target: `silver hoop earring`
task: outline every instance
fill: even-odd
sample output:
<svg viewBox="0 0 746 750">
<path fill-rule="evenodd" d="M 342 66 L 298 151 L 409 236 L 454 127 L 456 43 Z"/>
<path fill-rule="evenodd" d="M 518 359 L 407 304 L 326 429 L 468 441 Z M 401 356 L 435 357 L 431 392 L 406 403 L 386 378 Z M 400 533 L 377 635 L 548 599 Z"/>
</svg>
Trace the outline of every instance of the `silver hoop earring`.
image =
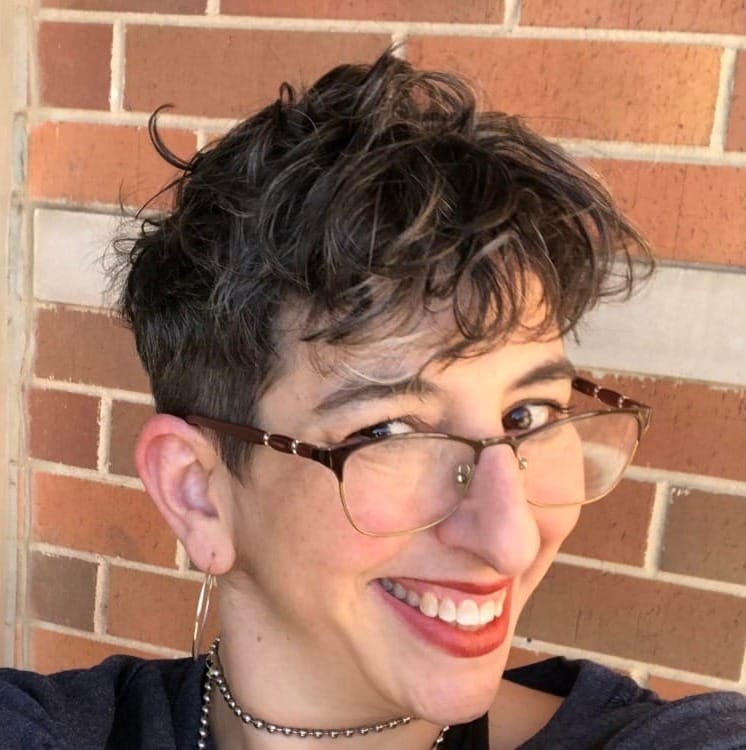
<svg viewBox="0 0 746 750">
<path fill-rule="evenodd" d="M 215 576 L 207 571 L 204 576 L 200 592 L 197 603 L 193 630 L 192 645 L 192 656 L 195 661 L 198 659 L 202 640 L 209 612 L 211 594 L 215 584 Z"/>
</svg>

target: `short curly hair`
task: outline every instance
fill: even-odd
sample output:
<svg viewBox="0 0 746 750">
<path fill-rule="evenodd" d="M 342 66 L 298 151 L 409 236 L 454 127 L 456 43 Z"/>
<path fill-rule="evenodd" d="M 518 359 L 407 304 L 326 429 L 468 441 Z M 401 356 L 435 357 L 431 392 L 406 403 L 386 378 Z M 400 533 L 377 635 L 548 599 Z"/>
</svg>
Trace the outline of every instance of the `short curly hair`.
<svg viewBox="0 0 746 750">
<path fill-rule="evenodd" d="M 175 195 L 171 211 L 142 221 L 138 236 L 120 244 L 116 277 L 121 283 L 120 312 L 133 330 L 159 411 L 182 415 L 197 413 L 234 421 L 250 421 L 278 363 L 278 319 L 291 304 L 305 312 L 303 339 L 339 346 L 362 345 L 415 331 L 425 315 L 447 305 L 452 311 L 453 331 L 443 333 L 442 357 L 458 357 L 513 333 L 526 315 L 528 284 L 538 279 L 545 314 L 534 333 L 571 331 L 585 311 L 607 294 L 629 294 L 635 279 L 648 274 L 653 264 L 647 244 L 616 208 L 605 188 L 557 147 L 530 130 L 518 118 L 497 112 L 477 112 L 473 91 L 460 79 L 447 73 L 417 70 L 388 51 L 371 65 L 339 65 L 302 92 L 282 83 L 278 99 L 184 162 L 166 148 L 151 117 L 151 137 L 160 154 L 182 173 L 169 187 Z M 238 475 L 247 449 L 231 437 L 218 438 L 223 461 Z"/>
</svg>

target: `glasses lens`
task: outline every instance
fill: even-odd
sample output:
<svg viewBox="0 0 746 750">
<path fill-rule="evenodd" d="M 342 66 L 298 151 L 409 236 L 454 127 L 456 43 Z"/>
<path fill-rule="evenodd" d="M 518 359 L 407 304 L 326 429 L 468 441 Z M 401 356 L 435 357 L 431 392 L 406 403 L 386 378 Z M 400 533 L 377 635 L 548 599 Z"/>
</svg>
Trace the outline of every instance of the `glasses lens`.
<svg viewBox="0 0 746 750">
<path fill-rule="evenodd" d="M 539 505 L 553 505 L 589 502 L 600 498 L 612 490 L 620 480 L 635 451 L 639 436 L 638 422 L 634 414 L 623 412 L 608 412 L 559 422 L 555 425 L 532 436 L 522 443 L 518 453 L 526 460 L 526 488 L 529 501 Z"/>
<path fill-rule="evenodd" d="M 475 461 L 475 453 L 469 445 L 453 439 L 403 434 L 361 447 L 349 456 L 344 465 L 342 493 L 346 509 L 355 526 L 364 532 L 382 534 L 408 531 L 432 524 L 448 516 L 459 503 L 468 484 L 468 476 Z"/>
<path fill-rule="evenodd" d="M 457 507 L 469 485 L 476 459 L 474 450 L 467 444 L 455 439 L 417 435 L 401 435 L 365 445 L 352 452 L 345 462 L 341 491 L 346 510 L 355 526 L 362 531 L 373 534 L 389 534 L 409 531 L 433 524 L 445 518 Z M 518 452 L 524 468 L 523 476 L 527 500 L 537 505 L 579 504 L 598 499 L 611 491 L 620 479 L 637 446 L 639 427 L 635 415 L 624 412 L 608 412 L 561 421 L 530 436 L 521 442 Z"/>
</svg>

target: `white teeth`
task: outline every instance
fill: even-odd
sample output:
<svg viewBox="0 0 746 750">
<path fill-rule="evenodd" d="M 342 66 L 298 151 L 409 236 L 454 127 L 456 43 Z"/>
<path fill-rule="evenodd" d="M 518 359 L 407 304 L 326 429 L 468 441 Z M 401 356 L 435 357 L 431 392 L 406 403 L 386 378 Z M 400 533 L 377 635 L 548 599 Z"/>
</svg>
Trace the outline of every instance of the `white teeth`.
<svg viewBox="0 0 746 750">
<path fill-rule="evenodd" d="M 398 599 L 417 609 L 424 615 L 430 618 L 437 618 L 444 622 L 467 628 L 482 627 L 502 616 L 507 592 L 507 588 L 503 588 L 495 594 L 493 598 L 485 600 L 480 606 L 472 599 L 463 599 L 457 606 L 454 600 L 448 597 L 441 600 L 431 592 L 427 591 L 422 594 L 407 589 L 400 583 L 395 583 L 387 578 L 381 578 L 380 582 L 382 587 Z"/>
<path fill-rule="evenodd" d="M 503 612 L 506 595 L 506 589 L 504 588 L 495 596 L 495 617 L 500 617 Z"/>
<path fill-rule="evenodd" d="M 456 606 L 452 599 L 448 598 L 444 598 L 441 602 L 438 608 L 438 618 L 447 623 L 452 623 L 456 621 Z"/>
<path fill-rule="evenodd" d="M 496 614 L 495 604 L 494 600 L 487 600 L 479 607 L 479 621 L 481 625 L 487 624 L 495 618 Z"/>
<path fill-rule="evenodd" d="M 437 616 L 439 610 L 437 597 L 430 592 L 425 592 L 420 598 L 419 609 L 422 614 L 428 617 L 433 618 Z"/>
<path fill-rule="evenodd" d="M 480 610 L 476 603 L 470 599 L 464 599 L 458 606 L 456 616 L 456 620 L 460 626 L 475 626 L 480 624 Z"/>
</svg>

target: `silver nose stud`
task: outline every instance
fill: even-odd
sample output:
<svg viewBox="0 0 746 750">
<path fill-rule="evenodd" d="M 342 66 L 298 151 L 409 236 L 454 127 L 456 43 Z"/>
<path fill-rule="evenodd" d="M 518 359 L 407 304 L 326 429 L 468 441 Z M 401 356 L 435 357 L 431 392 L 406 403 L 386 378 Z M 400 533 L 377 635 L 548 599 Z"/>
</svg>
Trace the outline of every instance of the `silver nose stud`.
<svg viewBox="0 0 746 750">
<path fill-rule="evenodd" d="M 468 486 L 473 470 L 473 466 L 470 464 L 459 464 L 456 469 L 456 482 L 460 487 L 464 489 Z"/>
</svg>

